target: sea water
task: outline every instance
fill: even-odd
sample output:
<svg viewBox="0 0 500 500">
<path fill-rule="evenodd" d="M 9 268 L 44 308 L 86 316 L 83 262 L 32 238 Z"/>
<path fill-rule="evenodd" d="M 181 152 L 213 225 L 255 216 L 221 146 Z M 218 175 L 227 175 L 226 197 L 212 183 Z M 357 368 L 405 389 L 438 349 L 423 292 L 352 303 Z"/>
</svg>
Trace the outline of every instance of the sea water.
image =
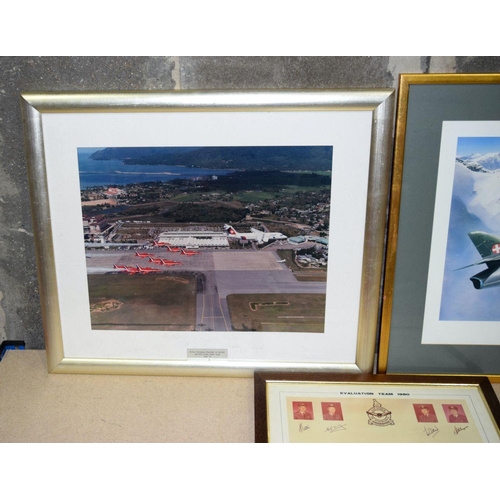
<svg viewBox="0 0 500 500">
<path fill-rule="evenodd" d="M 180 166 L 158 165 L 129 165 L 125 164 L 120 160 L 93 160 L 90 157 L 93 152 L 78 150 L 78 159 L 80 182 L 81 189 L 97 186 L 119 185 L 123 185 L 147 182 L 154 182 L 161 181 L 166 182 L 178 179 L 185 179 L 208 176 L 218 176 L 230 174 L 235 170 L 222 170 Z"/>
</svg>

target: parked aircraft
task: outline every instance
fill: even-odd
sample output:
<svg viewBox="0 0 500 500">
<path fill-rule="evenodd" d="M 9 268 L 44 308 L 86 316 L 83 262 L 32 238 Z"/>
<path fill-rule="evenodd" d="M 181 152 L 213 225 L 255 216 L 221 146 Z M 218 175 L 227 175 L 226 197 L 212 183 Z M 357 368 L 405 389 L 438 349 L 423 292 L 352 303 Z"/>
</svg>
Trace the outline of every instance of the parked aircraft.
<svg viewBox="0 0 500 500">
<path fill-rule="evenodd" d="M 484 264 L 488 267 L 470 278 L 475 289 L 481 289 L 487 287 L 500 285 L 500 238 L 494 236 L 484 232 L 478 231 L 474 231 L 467 234 L 483 259 L 475 263 L 463 267 L 458 269 L 463 269 L 477 265 Z"/>
<path fill-rule="evenodd" d="M 247 240 L 245 239 L 254 240 L 256 236 L 252 233 L 240 233 L 236 231 L 233 227 L 227 224 L 224 224 L 224 229 L 227 233 L 227 237 L 230 238 L 242 239 Z"/>
<path fill-rule="evenodd" d="M 151 257 L 149 258 L 149 262 L 150 262 L 158 264 L 162 264 L 162 260 L 164 259 Z"/>
<path fill-rule="evenodd" d="M 143 274 L 153 272 L 159 272 L 159 270 L 158 269 L 150 268 L 144 268 L 140 266 L 120 266 L 115 264 L 113 267 L 117 270 L 122 272 L 126 272 L 128 274 L 139 274 L 137 273 Z"/>
<path fill-rule="evenodd" d="M 137 271 L 141 273 L 142 274 L 147 274 L 155 272 L 160 272 L 160 270 L 155 268 L 147 267 L 144 268 L 140 266 L 137 266 Z"/>
<path fill-rule="evenodd" d="M 130 266 L 120 266 L 115 264 L 113 267 L 117 270 L 129 274 L 135 274 L 140 273 L 144 270 L 137 266 L 138 267 Z"/>
<path fill-rule="evenodd" d="M 153 247 L 166 247 L 168 244 L 165 242 L 154 241 L 153 243 Z"/>
<path fill-rule="evenodd" d="M 189 250 L 182 249 L 181 252 L 184 255 L 190 256 L 198 254 L 199 254 L 203 253 L 199 251 Z"/>
<path fill-rule="evenodd" d="M 182 250 L 178 247 L 173 247 L 167 244 L 168 245 L 165 245 L 168 250 L 168 251 L 173 252 L 179 252 Z"/>
<path fill-rule="evenodd" d="M 164 259 L 160 259 L 162 260 L 161 264 L 164 265 L 171 267 L 169 266 L 183 265 L 182 262 L 174 261 Z"/>
<path fill-rule="evenodd" d="M 139 273 L 139 271 L 136 267 L 130 266 L 125 266 L 127 274 L 134 274 Z"/>
<path fill-rule="evenodd" d="M 278 232 L 263 232 L 251 227 L 251 233 L 240 233 L 235 230 L 231 225 L 225 224 L 223 229 L 227 231 L 227 237 L 245 240 L 255 241 L 260 244 L 268 242 L 272 240 L 284 240 L 288 237 Z"/>
<path fill-rule="evenodd" d="M 141 253 L 137 251 L 136 250 L 135 256 L 142 258 L 151 257 L 155 255 L 148 253 Z"/>
</svg>

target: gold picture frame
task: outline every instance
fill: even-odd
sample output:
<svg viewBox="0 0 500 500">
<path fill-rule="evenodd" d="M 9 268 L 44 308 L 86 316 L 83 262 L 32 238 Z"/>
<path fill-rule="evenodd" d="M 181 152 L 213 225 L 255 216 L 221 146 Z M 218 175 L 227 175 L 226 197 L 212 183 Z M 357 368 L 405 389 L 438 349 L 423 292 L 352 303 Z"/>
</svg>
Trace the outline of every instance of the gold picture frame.
<svg viewBox="0 0 500 500">
<path fill-rule="evenodd" d="M 473 265 L 482 264 L 470 232 L 483 235 L 496 231 L 492 219 L 485 216 L 489 210 L 484 196 L 485 182 L 493 179 L 471 163 L 472 156 L 492 151 L 492 141 L 500 136 L 500 74 L 401 74 L 397 110 L 394 162 L 382 313 L 378 372 L 392 374 L 488 375 L 492 381 L 500 381 L 500 343 L 498 337 L 499 319 L 488 313 L 488 303 L 499 289 L 493 287 L 474 284 L 475 274 L 485 268 L 490 276 L 494 270 L 484 259 L 481 268 L 471 269 Z"/>
<path fill-rule="evenodd" d="M 281 443 L 285 442 L 306 443 L 443 443 L 500 442 L 500 404 L 487 377 L 412 376 L 363 375 L 301 372 L 265 372 L 257 371 L 254 376 L 255 412 L 255 442 L 260 443 Z"/>
<path fill-rule="evenodd" d="M 49 371 L 53 373 L 84 373 L 252 376 L 255 369 L 331 369 L 336 371 L 365 372 L 373 370 L 379 308 L 386 212 L 391 168 L 394 92 L 390 89 L 356 90 L 259 91 L 22 93 L 22 105 L 43 317 Z M 176 321 L 156 328 L 137 326 L 137 318 L 121 319 L 120 326 L 106 329 L 94 317 L 100 312 L 131 311 L 126 300 L 109 298 L 106 292 L 96 292 L 100 301 L 91 311 L 90 292 L 96 289 L 94 274 L 135 274 L 144 281 L 145 270 L 131 252 L 143 245 L 143 254 L 158 252 L 151 231 L 145 243 L 129 238 L 122 266 L 112 250 L 114 243 L 98 223 L 85 252 L 82 240 L 96 220 L 82 220 L 84 167 L 78 156 L 81 149 L 131 148 L 299 147 L 325 146 L 334 151 L 329 213 L 336 222 L 331 231 L 348 233 L 348 247 L 339 239 L 329 246 L 328 285 L 328 291 L 320 335 L 299 331 L 291 334 L 236 331 L 223 304 L 219 315 L 226 331 L 219 331 L 198 320 L 208 302 L 196 303 L 193 291 L 180 307 L 191 307 L 192 325 L 176 331 Z M 99 181 L 98 194 L 85 192 L 85 205 L 111 205 L 119 204 L 121 181 Z M 222 302 L 220 289 L 242 281 L 241 275 L 226 280 L 223 285 L 218 281 L 213 288 L 213 310 Z M 267 259 L 286 281 L 290 281 L 291 270 L 267 255 Z M 223 256 L 208 256 L 208 249 L 204 258 L 218 259 L 218 273 L 229 261 Z M 105 174 L 104 162 L 95 161 L 93 174 Z M 163 279 L 171 279 L 177 271 L 161 269 Z M 146 320 L 164 314 L 164 310 L 155 309 Z M 95 243 L 106 250 L 93 253 L 89 246 Z M 203 274 L 205 270 L 192 267 L 191 276 Z M 123 221 L 115 214 L 113 230 Z M 149 264 L 154 273 L 161 270 L 156 264 Z M 182 257 L 185 271 L 189 257 Z M 154 228 L 146 218 L 140 222 Z"/>
</svg>

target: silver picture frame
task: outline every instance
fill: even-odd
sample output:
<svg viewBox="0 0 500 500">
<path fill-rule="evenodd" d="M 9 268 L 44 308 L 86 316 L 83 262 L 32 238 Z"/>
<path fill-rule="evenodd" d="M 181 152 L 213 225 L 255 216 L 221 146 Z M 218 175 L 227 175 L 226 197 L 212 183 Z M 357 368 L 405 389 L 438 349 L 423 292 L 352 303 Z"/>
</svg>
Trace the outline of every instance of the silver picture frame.
<svg viewBox="0 0 500 500">
<path fill-rule="evenodd" d="M 395 92 L 392 88 L 391 89 L 222 91 L 119 92 L 23 93 L 21 97 L 33 222 L 37 254 L 42 312 L 49 373 L 62 373 L 231 376 L 251 377 L 256 369 L 276 370 L 301 369 L 358 373 L 373 371 L 377 334 L 388 200 L 390 185 Z M 322 120 L 328 113 L 335 115 L 340 132 L 344 120 L 356 115 L 367 116 L 369 132 L 367 156 L 369 160 L 364 174 L 366 189 L 362 194 L 366 203 L 362 223 L 353 224 L 352 231 L 362 243 L 361 257 L 352 270 L 361 277 L 357 286 L 359 294 L 348 299 L 354 310 L 356 326 L 349 331 L 334 322 L 324 326 L 326 331 L 345 336 L 353 347 L 349 359 L 303 359 L 298 355 L 276 359 L 260 359 L 254 354 L 231 356 L 221 358 L 207 354 L 197 357 L 182 355 L 173 356 L 161 349 L 154 355 L 129 354 L 142 351 L 131 345 L 127 355 L 112 350 L 123 341 L 110 342 L 101 356 L 85 349 L 87 332 L 74 330 L 80 328 L 78 317 L 66 305 L 67 291 L 87 286 L 83 279 L 66 277 L 65 268 L 61 261 L 57 240 L 66 229 L 56 222 L 54 207 L 62 200 L 76 206 L 81 202 L 54 180 L 59 173 L 53 159 L 58 153 L 57 141 L 63 142 L 69 126 L 57 124 L 84 118 L 90 129 L 100 128 L 98 123 L 104 115 L 118 124 L 125 116 L 136 130 L 141 122 L 157 116 L 171 119 L 172 115 L 186 117 L 190 120 L 209 119 L 218 114 L 229 117 L 245 131 L 249 115 L 265 121 L 267 116 L 276 115 L 279 121 L 303 112 Z M 187 348 L 197 350 L 200 346 L 197 340 L 190 341 L 187 331 Z M 349 218 L 349 206 L 344 213 L 337 216 Z M 353 186 L 339 186 L 342 191 L 351 190 Z M 141 346 L 149 338 L 141 337 Z M 233 345 L 237 340 L 230 331 Z M 292 342 L 283 336 L 282 342 Z M 56 116 L 56 125 L 50 121 Z M 74 349 L 73 344 L 84 347 Z M 336 240 L 340 235 L 330 235 Z"/>
</svg>

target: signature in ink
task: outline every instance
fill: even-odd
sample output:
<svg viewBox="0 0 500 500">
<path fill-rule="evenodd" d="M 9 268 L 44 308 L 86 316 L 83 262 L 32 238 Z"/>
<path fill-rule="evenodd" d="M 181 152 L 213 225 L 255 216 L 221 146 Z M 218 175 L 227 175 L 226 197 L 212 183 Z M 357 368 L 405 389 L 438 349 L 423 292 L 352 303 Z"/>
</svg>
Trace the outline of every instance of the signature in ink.
<svg viewBox="0 0 500 500">
<path fill-rule="evenodd" d="M 337 424 L 326 428 L 325 431 L 331 433 L 339 431 L 345 431 L 347 430 L 346 427 L 347 424 Z"/>
<path fill-rule="evenodd" d="M 468 426 L 462 427 L 460 427 L 454 426 L 454 434 L 460 434 L 458 433 L 468 428 Z"/>
<path fill-rule="evenodd" d="M 435 426 L 430 428 L 424 427 L 424 433 L 428 436 L 430 436 L 435 437 L 435 436 L 439 431 L 439 429 Z"/>
<path fill-rule="evenodd" d="M 304 432 L 310 428 L 310 426 L 306 425 L 302 425 L 304 424 L 300 423 L 299 428 L 299 432 Z"/>
</svg>

